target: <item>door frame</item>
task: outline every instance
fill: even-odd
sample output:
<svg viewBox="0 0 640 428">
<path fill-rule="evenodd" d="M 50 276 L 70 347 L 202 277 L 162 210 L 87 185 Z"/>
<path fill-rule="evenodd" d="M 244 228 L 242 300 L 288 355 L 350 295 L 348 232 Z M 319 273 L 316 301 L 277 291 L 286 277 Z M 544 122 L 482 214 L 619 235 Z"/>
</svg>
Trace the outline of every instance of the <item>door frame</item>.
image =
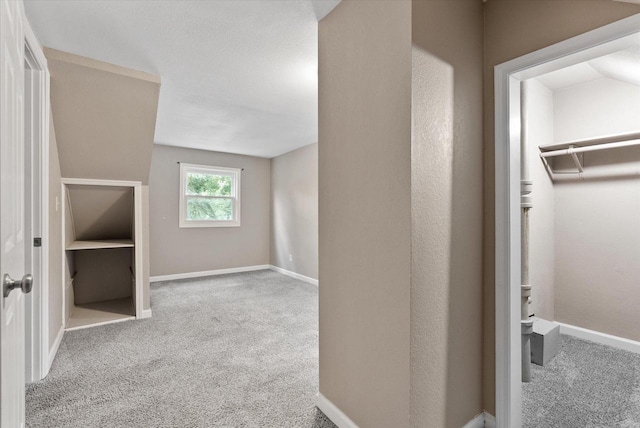
<svg viewBox="0 0 640 428">
<path fill-rule="evenodd" d="M 31 121 L 25 116 L 25 127 L 30 124 L 30 129 L 25 131 L 25 141 L 27 160 L 30 164 L 27 169 L 28 173 L 26 183 L 29 188 L 27 194 L 31 196 L 25 205 L 30 214 L 29 236 L 27 238 L 27 271 L 31 272 L 34 278 L 34 289 L 26 296 L 25 307 L 25 333 L 26 383 L 42 380 L 48 373 L 51 365 L 49 335 L 49 212 L 49 160 L 50 78 L 45 55 L 26 17 L 23 17 L 25 60 L 31 72 L 31 76 L 25 76 L 25 111 L 31 110 Z M 34 247 L 33 242 L 34 237 L 40 237 L 42 241 L 41 247 Z M 27 97 L 27 85 L 29 85 L 31 96 Z"/>
<path fill-rule="evenodd" d="M 495 320 L 496 370 L 496 427 L 501 428 L 513 428 L 522 426 L 521 413 L 520 300 L 520 226 L 520 82 L 543 74 L 595 58 L 629 46 L 634 38 L 640 37 L 640 13 L 498 65 L 494 68 L 495 98 Z"/>
</svg>

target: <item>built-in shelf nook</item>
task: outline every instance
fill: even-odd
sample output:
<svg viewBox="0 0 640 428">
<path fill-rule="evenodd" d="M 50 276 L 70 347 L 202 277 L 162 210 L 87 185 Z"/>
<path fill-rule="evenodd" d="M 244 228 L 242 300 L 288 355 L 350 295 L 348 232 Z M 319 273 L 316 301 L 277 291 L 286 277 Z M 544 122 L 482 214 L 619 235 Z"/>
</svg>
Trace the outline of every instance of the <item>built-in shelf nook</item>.
<svg viewBox="0 0 640 428">
<path fill-rule="evenodd" d="M 66 329 L 70 330 L 138 318 L 142 317 L 142 287 L 141 182 L 79 179 L 62 179 L 64 202 L 63 207 L 64 233 L 65 231 L 63 270 L 65 289 L 65 303 Z"/>
</svg>

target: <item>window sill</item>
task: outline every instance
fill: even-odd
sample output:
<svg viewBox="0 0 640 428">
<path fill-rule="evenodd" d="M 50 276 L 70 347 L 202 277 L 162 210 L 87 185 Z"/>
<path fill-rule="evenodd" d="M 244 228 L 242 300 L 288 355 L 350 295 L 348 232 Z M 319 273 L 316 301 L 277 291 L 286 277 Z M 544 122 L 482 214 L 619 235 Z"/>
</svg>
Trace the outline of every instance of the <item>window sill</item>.
<svg viewBox="0 0 640 428">
<path fill-rule="evenodd" d="M 240 227 L 240 221 L 205 221 L 203 222 L 180 222 L 179 228 L 207 228 L 228 227 Z"/>
</svg>

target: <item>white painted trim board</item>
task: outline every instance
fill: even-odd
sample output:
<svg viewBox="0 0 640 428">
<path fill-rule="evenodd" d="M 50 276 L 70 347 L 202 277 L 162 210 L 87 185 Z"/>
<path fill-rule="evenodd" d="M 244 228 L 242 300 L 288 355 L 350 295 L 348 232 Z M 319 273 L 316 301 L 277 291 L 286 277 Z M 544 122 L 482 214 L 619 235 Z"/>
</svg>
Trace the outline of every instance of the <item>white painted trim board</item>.
<svg viewBox="0 0 640 428">
<path fill-rule="evenodd" d="M 142 319 L 151 318 L 152 316 L 152 309 L 143 309 L 140 316 L 136 319 Z"/>
<path fill-rule="evenodd" d="M 495 418 L 491 415 L 485 411 L 479 414 L 466 424 L 462 428 L 485 428 L 483 427 L 495 428 Z"/>
<path fill-rule="evenodd" d="M 626 351 L 640 354 L 640 342 L 628 339 L 575 326 L 555 321 L 560 325 L 560 333 L 601 344 L 609 346 Z"/>
<path fill-rule="evenodd" d="M 212 270 L 207 271 L 191 272 L 175 274 L 152 276 L 149 279 L 150 282 L 155 282 L 185 279 L 219 275 L 254 271 L 261 270 L 266 270 L 270 269 L 270 265 L 257 265 L 253 266 L 249 266 L 233 268 Z"/>
<path fill-rule="evenodd" d="M 485 426 L 485 415 L 483 411 L 463 426 L 462 428 L 484 428 Z"/>
<path fill-rule="evenodd" d="M 48 353 L 48 358 L 46 371 L 45 376 L 49 372 L 59 348 L 63 338 L 65 329 L 63 324 L 61 324 L 57 335 L 52 347 Z"/>
<path fill-rule="evenodd" d="M 487 428 L 496 428 L 496 418 L 492 415 L 485 411 L 484 414 L 485 418 L 484 422 L 484 426 Z"/>
<path fill-rule="evenodd" d="M 354 422 L 343 412 L 333 403 L 322 394 L 323 393 L 318 392 L 316 399 L 316 406 L 336 425 L 340 428 L 358 428 L 358 425 Z"/>
<path fill-rule="evenodd" d="M 284 269 L 274 265 L 269 265 L 269 268 L 274 271 L 293 278 L 318 286 L 320 282 L 316 279 L 306 276 L 300 274 L 295 272 Z"/>
</svg>

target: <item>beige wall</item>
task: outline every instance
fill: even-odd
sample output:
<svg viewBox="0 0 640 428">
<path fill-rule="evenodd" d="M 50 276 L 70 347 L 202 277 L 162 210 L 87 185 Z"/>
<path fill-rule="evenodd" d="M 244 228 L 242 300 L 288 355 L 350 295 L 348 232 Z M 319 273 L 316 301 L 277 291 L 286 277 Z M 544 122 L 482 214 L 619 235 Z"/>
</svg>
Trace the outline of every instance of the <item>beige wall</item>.
<svg viewBox="0 0 640 428">
<path fill-rule="evenodd" d="M 149 187 L 150 209 L 150 246 L 151 250 L 150 271 L 151 276 L 165 275 L 258 265 L 269 265 L 270 233 L 270 159 L 166 146 L 155 145 L 153 155 Z M 241 227 L 185 228 L 179 228 L 179 162 L 215 166 L 243 168 L 241 184 Z"/>
<path fill-rule="evenodd" d="M 49 345 L 50 351 L 63 325 L 62 303 L 63 299 L 62 272 L 62 210 L 61 184 L 60 180 L 61 176 L 54 122 L 50 116 L 49 143 L 49 239 L 48 245 L 49 255 L 48 303 L 49 325 Z"/>
<path fill-rule="evenodd" d="M 344 0 L 319 24 L 319 278 L 319 390 L 361 427 L 409 427 L 410 359 L 410 308 L 411 238 L 411 2 L 395 0 L 371 2 Z"/>
<path fill-rule="evenodd" d="M 62 174 L 68 178 L 87 178 L 141 181 L 144 185 L 148 182 L 160 85 L 158 77 L 63 52 L 45 48 L 51 79 L 51 99 L 53 115 L 55 119 Z"/>
<path fill-rule="evenodd" d="M 640 12 L 640 5 L 615 2 L 608 0 L 490 0 L 484 4 L 485 51 L 484 72 L 484 201 L 484 345 L 484 407 L 493 414 L 495 410 L 495 333 L 494 315 L 495 311 L 494 286 L 494 238 L 495 234 L 494 195 L 494 102 L 493 69 L 496 65 L 634 14 Z"/>
<path fill-rule="evenodd" d="M 271 159 L 271 239 L 270 264 L 314 279 L 318 279 L 318 144 L 312 144 Z"/>
<path fill-rule="evenodd" d="M 159 77 L 138 71 L 51 49 L 44 48 L 51 77 L 51 110 L 55 122 L 61 174 L 64 178 L 85 178 L 141 181 L 145 187 L 148 183 L 160 85 Z M 148 309 L 149 285 L 146 274 L 143 286 L 144 308 Z M 142 197 L 143 213 L 148 212 L 147 192 L 143 191 Z M 143 266 L 148 265 L 148 251 L 143 254 Z M 142 217 L 143 224 L 148 223 L 148 217 Z M 72 293 L 67 293 L 69 303 Z M 149 244 L 145 241 L 143 245 L 146 249 Z"/>
<path fill-rule="evenodd" d="M 411 244 L 411 427 L 462 427 L 482 410 L 482 195 L 482 3 L 478 1 L 416 1 L 412 5 L 412 30 L 413 44 L 412 111 Z"/>
</svg>

